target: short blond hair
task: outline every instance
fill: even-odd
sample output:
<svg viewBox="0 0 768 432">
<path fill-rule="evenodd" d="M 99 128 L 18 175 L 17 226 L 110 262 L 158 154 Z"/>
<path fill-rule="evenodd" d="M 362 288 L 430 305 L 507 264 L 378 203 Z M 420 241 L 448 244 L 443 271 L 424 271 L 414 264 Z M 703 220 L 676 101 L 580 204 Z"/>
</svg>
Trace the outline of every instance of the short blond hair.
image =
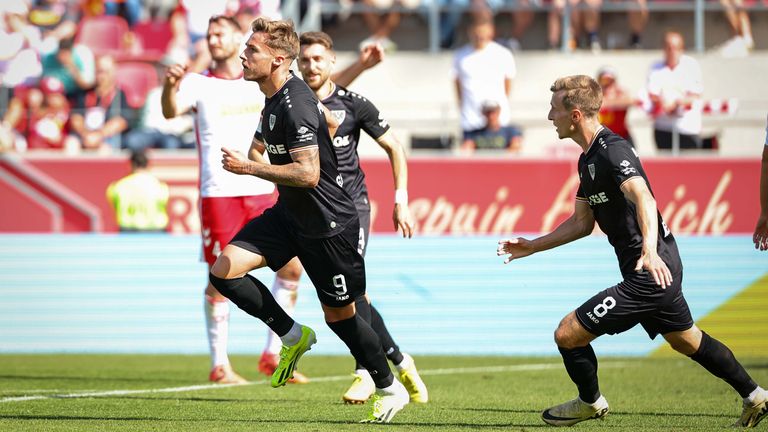
<svg viewBox="0 0 768 432">
<path fill-rule="evenodd" d="M 555 81 L 549 89 L 554 93 L 564 91 L 562 101 L 566 109 L 578 109 L 583 112 L 586 117 L 595 117 L 599 111 L 602 104 L 602 91 L 600 85 L 592 77 L 585 75 L 574 75 L 560 78 Z"/>
<path fill-rule="evenodd" d="M 298 56 L 299 48 L 299 38 L 295 30 L 294 23 L 290 20 L 273 20 L 263 17 L 259 17 L 253 21 L 251 28 L 254 33 L 265 33 L 267 36 L 265 43 L 270 49 L 280 51 L 286 55 L 289 59 L 294 59 Z"/>
</svg>

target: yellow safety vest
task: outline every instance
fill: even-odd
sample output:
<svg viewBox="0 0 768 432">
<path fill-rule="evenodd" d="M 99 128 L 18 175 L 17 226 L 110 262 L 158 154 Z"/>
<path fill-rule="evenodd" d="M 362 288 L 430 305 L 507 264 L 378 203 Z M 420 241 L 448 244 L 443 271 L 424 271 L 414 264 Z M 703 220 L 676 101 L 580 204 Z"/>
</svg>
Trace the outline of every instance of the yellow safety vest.
<svg viewBox="0 0 768 432">
<path fill-rule="evenodd" d="M 169 196 L 168 186 L 147 172 L 138 172 L 129 175 L 109 185 L 107 192 L 107 198 L 115 210 L 118 225 L 123 230 L 147 230 L 156 231 L 165 229 L 168 223 L 168 217 L 166 209 Z"/>
</svg>

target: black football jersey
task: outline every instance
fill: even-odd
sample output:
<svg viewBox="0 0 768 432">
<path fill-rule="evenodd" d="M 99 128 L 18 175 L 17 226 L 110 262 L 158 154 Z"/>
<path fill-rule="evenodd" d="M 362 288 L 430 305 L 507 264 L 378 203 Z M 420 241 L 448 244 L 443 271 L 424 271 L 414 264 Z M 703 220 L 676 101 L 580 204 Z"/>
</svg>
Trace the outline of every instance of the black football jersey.
<svg viewBox="0 0 768 432">
<path fill-rule="evenodd" d="M 637 219 L 636 205 L 626 198 L 620 188 L 623 183 L 636 176 L 642 177 L 651 188 L 639 158 L 634 148 L 624 139 L 606 128 L 602 128 L 585 154 L 581 155 L 578 162 L 580 185 L 575 199 L 588 202 L 601 230 L 605 233 L 617 256 L 622 274 L 626 276 L 636 274 L 634 269 L 642 250 L 642 234 Z M 657 209 L 658 225 L 658 254 L 674 275 L 683 269 L 674 238 Z"/>
<path fill-rule="evenodd" d="M 287 216 L 297 227 L 300 234 L 306 237 L 319 238 L 332 236 L 338 233 L 352 220 L 358 216 L 351 196 L 343 189 L 343 180 L 337 169 L 337 158 L 333 148 L 324 114 L 318 100 L 306 83 L 292 74 L 280 90 L 271 97 L 266 99 L 262 117 L 254 137 L 263 142 L 269 155 L 270 162 L 275 165 L 284 165 L 294 162 L 290 153 L 312 147 L 318 147 L 320 162 L 320 177 L 318 185 L 314 188 L 308 188 L 277 185 L 279 195 L 276 207 L 284 209 Z"/>
<path fill-rule="evenodd" d="M 365 183 L 365 174 L 360 168 L 360 163 L 358 153 L 359 138 L 361 129 L 374 139 L 381 137 L 389 128 L 388 122 L 382 118 L 378 109 L 368 100 L 364 97 L 343 87 L 336 85 L 332 93 L 321 101 L 330 111 L 340 124 L 333 140 L 333 146 L 338 158 L 338 169 L 344 179 L 344 188 L 355 200 L 363 194 L 367 194 L 367 187 Z"/>
</svg>

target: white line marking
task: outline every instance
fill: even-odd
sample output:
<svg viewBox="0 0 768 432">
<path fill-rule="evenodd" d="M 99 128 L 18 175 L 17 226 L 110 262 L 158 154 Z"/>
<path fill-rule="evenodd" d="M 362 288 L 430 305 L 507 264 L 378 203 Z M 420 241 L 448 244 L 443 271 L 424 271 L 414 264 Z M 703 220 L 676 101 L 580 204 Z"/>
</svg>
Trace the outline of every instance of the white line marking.
<svg viewBox="0 0 768 432">
<path fill-rule="evenodd" d="M 20 402 L 50 399 L 58 399 L 81 398 L 163 393 L 191 392 L 203 390 L 218 389 L 241 386 L 260 385 L 265 384 L 269 381 L 265 379 L 241 384 L 209 384 L 153 389 L 118 390 L 102 391 L 88 391 L 84 392 L 43 395 L 8 397 L 0 399 L 0 403 L 13 402 Z M 451 375 L 455 374 L 516 372 L 558 369 L 563 367 L 561 363 L 540 363 L 536 364 L 527 364 L 454 368 L 426 370 L 419 371 L 420 375 Z M 343 375 L 339 376 L 315 377 L 311 379 L 310 383 L 319 382 L 331 382 L 349 380 L 351 375 Z M 601 368 L 624 367 L 630 363 L 624 362 L 607 362 L 599 364 Z M 28 390 L 28 392 L 39 392 L 42 390 Z"/>
</svg>

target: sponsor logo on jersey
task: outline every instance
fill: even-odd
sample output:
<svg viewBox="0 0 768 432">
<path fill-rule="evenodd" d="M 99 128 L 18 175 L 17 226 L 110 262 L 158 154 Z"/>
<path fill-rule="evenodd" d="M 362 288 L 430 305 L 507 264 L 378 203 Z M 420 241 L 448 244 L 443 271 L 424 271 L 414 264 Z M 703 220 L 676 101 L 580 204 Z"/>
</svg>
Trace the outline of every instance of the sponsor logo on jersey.
<svg viewBox="0 0 768 432">
<path fill-rule="evenodd" d="M 338 136 L 333 138 L 333 143 L 334 147 L 344 147 L 349 145 L 350 141 L 348 134 L 343 136 Z"/>
<path fill-rule="evenodd" d="M 308 130 L 307 127 L 303 126 L 301 126 L 297 131 L 298 134 L 301 135 L 307 133 Z"/>
<path fill-rule="evenodd" d="M 277 144 L 277 145 L 265 143 L 265 147 L 267 151 L 271 154 L 287 154 L 287 151 L 284 144 Z"/>
<path fill-rule="evenodd" d="M 599 192 L 599 193 L 589 196 L 588 198 L 590 205 L 596 205 L 604 203 L 607 203 L 609 200 L 605 193 L 603 192 Z"/>
<path fill-rule="evenodd" d="M 270 130 L 273 130 L 274 127 L 276 122 L 276 117 L 274 114 L 270 114 L 269 121 L 269 126 Z"/>
<path fill-rule="evenodd" d="M 346 111 L 344 110 L 330 110 L 331 114 L 336 121 L 337 121 L 339 125 L 341 125 L 345 119 L 346 115 Z"/>
<path fill-rule="evenodd" d="M 314 137 L 314 133 L 313 132 L 309 132 L 302 135 L 298 135 L 296 138 L 298 142 L 303 142 L 312 141 Z"/>
<path fill-rule="evenodd" d="M 596 318 L 590 310 L 587 314 L 586 314 L 589 319 L 595 323 L 599 323 L 600 322 L 599 319 Z"/>
<path fill-rule="evenodd" d="M 595 166 L 594 164 L 589 164 L 588 166 L 588 170 L 590 174 L 591 179 L 594 180 L 595 178 L 596 171 Z"/>
<path fill-rule="evenodd" d="M 379 116 L 379 126 L 382 128 L 386 128 L 388 124 L 386 120 L 383 118 L 382 117 L 380 113 Z"/>
<path fill-rule="evenodd" d="M 336 178 L 336 183 L 337 183 L 339 187 L 343 187 L 343 179 L 341 175 L 342 174 L 338 174 Z"/>
<path fill-rule="evenodd" d="M 629 161 L 625 160 L 623 160 L 620 164 L 621 168 L 622 167 L 621 171 L 623 175 L 629 175 L 637 172 L 636 169 L 630 166 L 631 165 Z"/>
</svg>

